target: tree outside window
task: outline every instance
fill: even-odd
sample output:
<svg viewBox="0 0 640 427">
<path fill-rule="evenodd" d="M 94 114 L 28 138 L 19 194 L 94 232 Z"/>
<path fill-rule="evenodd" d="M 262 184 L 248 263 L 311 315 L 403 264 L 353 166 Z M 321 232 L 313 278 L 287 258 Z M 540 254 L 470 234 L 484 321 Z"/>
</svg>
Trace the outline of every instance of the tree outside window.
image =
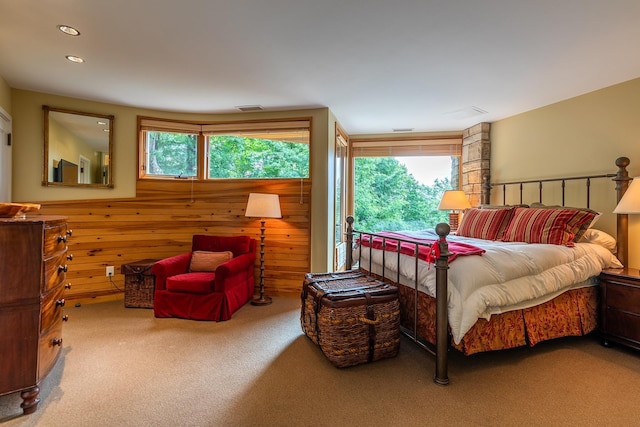
<svg viewBox="0 0 640 427">
<path fill-rule="evenodd" d="M 440 222 L 448 222 L 448 211 L 438 211 L 437 207 L 444 191 L 451 189 L 450 178 L 450 172 L 445 176 L 438 178 L 430 185 L 422 184 L 409 172 L 407 168 L 394 157 L 356 157 L 355 162 L 355 225 L 358 230 L 363 230 L 374 232 L 385 230 L 411 230 L 432 229 Z M 442 157 L 444 162 L 451 157 Z"/>
<path fill-rule="evenodd" d="M 294 142 L 276 141 L 264 139 L 230 135 L 213 135 L 208 137 L 209 145 L 209 163 L 208 178 L 242 178 L 246 179 L 275 178 L 307 178 L 309 174 L 309 145 Z"/>
<path fill-rule="evenodd" d="M 197 139 L 198 135 L 181 133 L 161 132 L 150 131 L 146 133 L 147 175 L 191 177 L 197 175 Z"/>
</svg>

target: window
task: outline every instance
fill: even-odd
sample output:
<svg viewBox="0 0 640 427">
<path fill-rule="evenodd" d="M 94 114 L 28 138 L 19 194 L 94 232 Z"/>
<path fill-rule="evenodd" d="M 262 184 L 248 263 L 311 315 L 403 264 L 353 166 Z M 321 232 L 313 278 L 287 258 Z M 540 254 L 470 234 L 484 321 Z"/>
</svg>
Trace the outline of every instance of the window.
<svg viewBox="0 0 640 427">
<path fill-rule="evenodd" d="M 355 191 L 354 210 L 355 224 L 358 229 L 370 231 L 393 230 L 416 230 L 434 227 L 439 222 L 447 222 L 447 212 L 438 210 L 437 206 L 444 191 L 451 188 L 452 177 L 457 177 L 456 169 L 459 163 L 455 160 L 460 156 L 462 137 L 453 136 L 419 137 L 414 136 L 394 139 L 375 138 L 369 139 L 350 138 L 354 160 L 354 185 Z M 427 178 L 422 177 L 424 171 L 437 169 L 437 173 L 431 175 Z"/>
<path fill-rule="evenodd" d="M 170 132 L 148 131 L 145 138 L 146 154 L 145 162 L 147 174 L 159 177 L 165 176 L 172 177 L 192 177 L 197 175 L 197 146 L 198 134 L 193 134 Z"/>
<path fill-rule="evenodd" d="M 310 138 L 310 119 L 252 122 L 218 123 L 186 123 L 146 118 L 139 118 L 140 140 L 140 178 L 170 178 L 193 177 L 200 179 L 253 179 L 276 178 L 309 178 Z"/>
<path fill-rule="evenodd" d="M 209 151 L 208 162 L 208 178 L 309 178 L 309 129 L 299 129 L 297 130 L 262 132 L 235 132 L 208 135 L 206 140 Z"/>
</svg>

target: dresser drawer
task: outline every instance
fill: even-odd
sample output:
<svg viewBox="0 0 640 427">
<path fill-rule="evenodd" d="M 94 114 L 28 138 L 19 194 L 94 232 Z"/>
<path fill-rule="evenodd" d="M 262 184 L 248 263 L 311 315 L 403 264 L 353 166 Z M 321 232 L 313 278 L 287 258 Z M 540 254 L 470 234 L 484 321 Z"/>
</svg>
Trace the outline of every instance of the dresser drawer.
<svg viewBox="0 0 640 427">
<path fill-rule="evenodd" d="M 64 287 L 60 286 L 45 296 L 42 303 L 41 325 L 40 332 L 42 333 L 47 332 L 54 324 L 62 322 L 63 308 L 65 302 L 63 297 Z"/>
<path fill-rule="evenodd" d="M 606 313 L 607 334 L 619 337 L 635 342 L 636 345 L 640 345 L 640 315 L 638 315 L 626 312 L 609 309 Z"/>
<path fill-rule="evenodd" d="M 44 247 L 43 251 L 45 255 L 54 253 L 65 249 L 67 245 L 67 225 L 63 222 L 64 223 L 55 224 L 49 227 L 45 228 L 44 233 L 44 241 L 43 243 Z"/>
<path fill-rule="evenodd" d="M 39 359 L 38 368 L 39 378 L 44 378 L 49 372 L 55 363 L 59 355 L 62 344 L 62 322 L 59 322 L 47 332 L 41 335 L 39 342 Z"/>
<path fill-rule="evenodd" d="M 70 262 L 67 258 L 67 251 L 65 247 L 65 250 L 54 256 L 49 258 L 44 261 L 44 276 L 42 293 L 45 293 L 62 283 L 63 283 L 66 277 L 66 271 L 68 267 L 67 262 Z"/>
<path fill-rule="evenodd" d="M 613 308 L 634 313 L 640 313 L 640 286 L 631 285 L 615 281 L 608 281 L 606 291 L 606 306 L 609 308 Z"/>
</svg>

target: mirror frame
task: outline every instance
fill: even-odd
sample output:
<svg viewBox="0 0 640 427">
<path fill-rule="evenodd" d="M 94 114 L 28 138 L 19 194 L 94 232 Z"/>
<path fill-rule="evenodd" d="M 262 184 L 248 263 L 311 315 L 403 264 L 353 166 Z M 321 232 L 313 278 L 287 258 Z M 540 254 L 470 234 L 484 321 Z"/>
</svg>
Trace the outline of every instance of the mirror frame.
<svg viewBox="0 0 640 427">
<path fill-rule="evenodd" d="M 42 177 L 42 186 L 60 186 L 84 188 L 113 188 L 113 169 L 112 165 L 113 161 L 113 137 L 114 115 L 99 114 L 51 107 L 43 104 L 44 120 L 44 157 Z M 81 183 L 73 184 L 49 181 L 48 167 L 49 167 L 49 112 L 57 112 L 91 117 L 108 120 L 109 121 L 108 150 L 109 161 L 107 165 L 108 177 L 108 182 L 105 184 L 100 183 L 94 184 L 89 184 Z"/>
</svg>

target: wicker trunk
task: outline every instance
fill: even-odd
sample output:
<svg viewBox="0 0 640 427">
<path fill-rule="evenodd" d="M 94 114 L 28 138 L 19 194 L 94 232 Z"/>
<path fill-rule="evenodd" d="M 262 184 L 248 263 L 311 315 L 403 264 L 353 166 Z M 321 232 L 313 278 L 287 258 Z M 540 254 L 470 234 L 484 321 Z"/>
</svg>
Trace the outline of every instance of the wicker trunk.
<svg viewBox="0 0 640 427">
<path fill-rule="evenodd" d="M 153 308 L 153 302 L 155 287 L 155 277 L 150 269 L 158 259 L 146 259 L 127 264 L 121 265 L 121 272 L 125 277 L 125 287 L 124 306 L 130 308 Z"/>
<path fill-rule="evenodd" d="M 314 343 L 318 344 L 329 361 L 337 367 L 346 367 L 396 356 L 400 346 L 400 312 L 397 287 L 382 282 L 355 271 L 334 273 L 307 274 L 303 283 L 301 318 L 302 330 Z"/>
</svg>

